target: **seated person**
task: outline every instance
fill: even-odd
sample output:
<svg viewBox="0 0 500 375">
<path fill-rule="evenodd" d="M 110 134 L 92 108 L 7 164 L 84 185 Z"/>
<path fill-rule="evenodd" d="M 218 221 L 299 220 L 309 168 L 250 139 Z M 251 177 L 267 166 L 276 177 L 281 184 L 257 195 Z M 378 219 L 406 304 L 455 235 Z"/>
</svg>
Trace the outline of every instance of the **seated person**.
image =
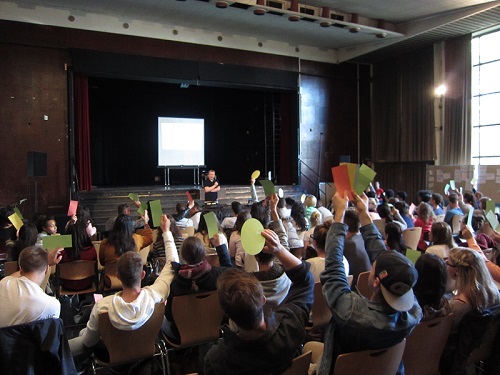
<svg viewBox="0 0 500 375">
<path fill-rule="evenodd" d="M 7 206 L 0 209 L 0 253 L 7 252 L 7 244 L 12 241 L 15 241 L 17 236 L 17 230 L 12 224 L 8 217 L 12 215 L 15 211 L 11 206 Z"/>
<path fill-rule="evenodd" d="M 444 212 L 441 206 L 441 205 L 443 201 L 443 197 L 438 193 L 433 193 L 431 196 L 431 198 L 430 203 L 433 209 L 434 215 L 438 216 L 444 214 Z"/>
<path fill-rule="evenodd" d="M 118 215 L 130 215 L 131 213 L 129 205 L 127 203 L 118 205 Z M 106 221 L 105 227 L 105 231 L 108 232 L 112 230 L 116 217 L 112 217 Z M 142 218 L 138 218 L 137 220 L 134 220 L 134 229 L 136 229 L 140 228 L 144 226 L 144 222 Z M 141 202 L 139 201 L 135 201 L 134 204 L 137 208 L 141 208 Z"/>
<path fill-rule="evenodd" d="M 17 262 L 21 251 L 27 247 L 33 246 L 37 243 L 38 232 L 35 224 L 31 223 L 25 223 L 19 230 L 19 238 L 9 246 L 8 251 L 8 260 Z"/>
<path fill-rule="evenodd" d="M 426 254 L 434 254 L 445 260 L 448 258 L 450 250 L 456 246 L 453 239 L 451 227 L 447 223 L 443 222 L 434 222 L 431 227 L 430 238 L 431 245 L 426 250 Z"/>
<path fill-rule="evenodd" d="M 129 215 L 121 215 L 117 217 L 112 230 L 107 238 L 102 241 L 100 246 L 99 257 L 100 262 L 105 268 L 106 262 L 117 261 L 126 251 L 133 251 L 138 252 L 143 248 L 150 245 L 152 242 L 152 231 L 149 227 L 148 223 L 147 210 L 143 218 L 145 225 L 144 229 L 137 230 L 137 233 L 134 232 L 133 221 Z"/>
<path fill-rule="evenodd" d="M 401 227 L 393 222 L 392 222 L 385 225 L 385 232 L 384 236 L 387 250 L 394 250 L 406 256 L 407 247 L 402 236 Z"/>
<path fill-rule="evenodd" d="M 165 242 L 162 236 L 163 232 L 160 226 L 156 241 L 153 244 L 152 258 L 156 263 L 155 267 L 156 275 L 160 273 L 166 263 L 165 252 Z M 166 215 L 170 222 L 170 231 L 174 239 L 175 247 L 179 254 L 184 239 L 177 226 L 175 220 L 172 215 Z"/>
<path fill-rule="evenodd" d="M 80 260 L 93 261 L 97 261 L 97 253 L 92 241 L 87 232 L 85 223 L 81 221 L 77 221 L 76 223 L 68 226 L 67 233 L 72 235 L 72 248 L 65 248 L 62 254 L 62 258 L 61 263 L 70 262 Z M 82 280 L 70 280 L 60 279 L 61 284 L 64 289 L 77 291 L 89 288 L 92 284 L 94 277 L 90 277 Z"/>
<path fill-rule="evenodd" d="M 193 201 L 188 204 L 187 208 L 186 205 L 182 203 L 178 203 L 176 204 L 175 213 L 172 215 L 175 220 L 176 224 L 178 228 L 183 229 L 189 226 L 190 227 L 194 227 L 194 223 L 193 222 L 190 218 L 186 218 L 189 213 L 189 212 L 194 205 L 194 201 Z"/>
<path fill-rule="evenodd" d="M 57 299 L 46 294 L 41 288 L 43 282 L 47 273 L 50 272 L 50 266 L 55 265 L 60 262 L 62 248 L 54 250 L 49 253 L 41 247 L 33 246 L 24 249 L 19 256 L 19 271 L 9 276 L 7 276 L 0 281 L 0 299 L 2 302 L 0 305 L 0 328 L 50 318 L 58 318 L 60 314 L 60 303 Z"/>
<path fill-rule="evenodd" d="M 198 230 L 199 223 L 202 211 L 198 202 L 194 201 L 193 203 L 193 207 L 188 211 L 187 217 L 188 217 L 192 220 L 195 231 Z"/>
<path fill-rule="evenodd" d="M 141 281 L 145 275 L 141 256 L 136 252 L 130 251 L 125 253 L 119 258 L 117 266 L 118 276 L 122 283 L 124 290 L 95 302 L 87 326 L 80 332 L 80 336 L 69 340 L 70 349 L 77 362 L 90 356 L 89 349 L 98 344 L 100 338 L 99 327 L 99 313 L 108 312 L 110 320 L 114 327 L 124 330 L 134 330 L 140 328 L 152 316 L 155 304 L 165 300 L 170 292 L 170 284 L 173 278 L 173 273 L 170 263 L 179 260 L 172 236 L 169 230 L 170 222 L 166 216 L 162 214 L 161 226 L 165 243 L 165 255 L 167 262 L 160 275 L 155 281 L 153 285 L 141 288 Z"/>
<path fill-rule="evenodd" d="M 422 321 L 426 321 L 448 315 L 451 311 L 448 300 L 445 297 L 447 282 L 447 274 L 445 261 L 436 255 L 425 253 L 420 256 L 415 263 L 415 267 L 418 273 L 418 277 L 417 282 L 414 287 L 414 293 L 422 309 L 423 313 Z"/>
<path fill-rule="evenodd" d="M 228 270 L 219 277 L 217 284 L 220 307 L 235 325 L 234 330 L 224 325 L 222 337 L 206 354 L 204 364 L 204 375 L 268 374 L 281 373 L 289 367 L 294 357 L 300 354 L 300 348 L 305 336 L 305 330 L 313 300 L 313 279 L 306 264 L 295 257 L 280 244 L 279 236 L 271 230 L 266 229 L 261 233 L 267 240 L 263 251 L 274 254 L 281 264 L 292 283 L 288 294 L 282 304 L 268 313 L 263 310 L 266 300 L 261 283 L 252 275 L 237 269 Z"/>
<path fill-rule="evenodd" d="M 480 253 L 472 249 L 466 248 L 458 247 L 451 250 L 448 258 L 446 262 L 447 267 L 448 277 L 455 281 L 456 285 L 456 293 L 450 301 L 451 312 L 454 314 L 454 327 L 457 327 L 464 315 L 468 312 L 474 310 L 481 311 L 496 304 L 500 303 L 500 295 L 486 266 L 485 262 Z"/>
<path fill-rule="evenodd" d="M 37 226 L 38 231 L 38 235 L 36 245 L 38 246 L 42 246 L 42 238 L 49 235 L 58 235 L 57 230 L 57 225 L 54 217 L 52 216 L 44 216 L 39 219 Z"/>
<path fill-rule="evenodd" d="M 312 236 L 310 237 L 313 241 L 313 246 L 317 253 L 318 256 L 307 259 L 306 262 L 310 263 L 310 270 L 314 278 L 314 282 L 319 282 L 321 273 L 325 270 L 325 259 L 326 255 L 325 251 L 327 235 L 332 222 L 328 221 L 327 223 L 321 224 L 316 227 Z M 344 267 L 346 274 L 346 276 L 349 275 L 349 264 L 345 256 L 343 258 Z"/>
<path fill-rule="evenodd" d="M 229 217 L 224 218 L 221 224 L 222 229 L 225 230 L 229 229 L 231 230 L 234 228 L 237 217 L 240 212 L 241 212 L 243 208 L 242 204 L 234 200 L 231 204 L 232 212 L 233 210 L 234 215 Z"/>
<path fill-rule="evenodd" d="M 208 227 L 204 215 L 211 211 L 204 210 L 201 215 L 197 231 L 195 232 L 194 236 L 201 240 L 207 252 L 214 253 L 215 246 L 212 242 L 212 240 L 209 236 L 208 231 Z M 225 243 L 227 246 L 227 239 L 223 233 L 223 232 L 217 219 L 219 239 L 220 243 Z"/>
<path fill-rule="evenodd" d="M 248 211 L 243 211 L 239 213 L 229 240 L 229 253 L 232 260 L 234 259 L 234 263 L 237 267 L 241 268 L 245 268 L 245 260 L 247 257 L 251 257 L 251 255 L 247 255 L 244 250 L 241 243 L 241 230 L 244 223 L 252 217 Z"/>
<path fill-rule="evenodd" d="M 435 216 L 431 207 L 429 204 L 422 202 L 417 206 L 417 218 L 415 221 L 415 227 L 419 227 L 422 228 L 421 235 L 420 239 L 418 243 L 417 249 L 421 251 L 425 251 L 428 245 L 426 241 L 429 241 L 429 234 L 431 230 L 432 224 L 435 219 Z"/>
<path fill-rule="evenodd" d="M 453 228 L 453 217 L 458 214 L 459 215 L 463 215 L 463 213 L 458 204 L 458 195 L 454 193 L 452 193 L 448 196 L 449 202 L 445 216 L 444 221 L 445 222 Z"/>
<path fill-rule="evenodd" d="M 318 209 L 316 208 L 317 204 L 317 198 L 313 195 L 309 195 L 305 198 L 303 206 L 305 207 L 305 217 L 310 221 L 310 217 L 313 212 L 317 212 L 319 213 Z"/>
<path fill-rule="evenodd" d="M 199 238 L 192 236 L 185 239 L 182 244 L 180 253 L 183 263 L 174 262 L 172 265 L 175 275 L 171 285 L 171 292 L 168 297 L 165 314 L 167 322 L 163 325 L 162 329 L 171 341 L 179 341 L 179 334 L 172 315 L 172 302 L 174 297 L 199 292 L 215 290 L 217 278 L 227 269 L 232 266 L 228 252 L 226 243 L 221 242 L 222 235 L 215 235 L 211 240 L 215 246 L 219 259 L 220 267 L 212 267 L 208 262 L 206 255 L 206 250 L 203 244 Z"/>
<path fill-rule="evenodd" d="M 321 277 L 325 299 L 333 315 L 325 334 L 325 348 L 318 374 L 331 374 L 338 355 L 350 352 L 386 348 L 401 342 L 421 319 L 422 311 L 414 296 L 412 289 L 416 282 L 418 275 L 412 263 L 403 255 L 395 251 L 387 251 L 380 235 L 368 213 L 366 196 L 360 197 L 354 192 L 354 202 L 361 224 L 360 230 L 365 242 L 365 247 L 374 261 L 368 281 L 373 293 L 369 300 L 350 290 L 345 273 L 342 257 L 347 227 L 343 222 L 349 199 L 340 196 L 337 192 L 334 196 L 335 220 L 328 233 L 326 252 L 327 256 L 326 267 Z M 399 373 L 405 373 L 402 361 Z"/>
<path fill-rule="evenodd" d="M 399 201 L 394 203 L 394 207 L 398 210 L 401 216 L 405 222 L 407 226 L 407 228 L 413 228 L 415 225 L 413 219 L 410 215 L 409 212 L 409 208 L 406 202 L 402 201 Z M 372 216 L 372 220 L 374 220 L 373 218 Z"/>
<path fill-rule="evenodd" d="M 274 308 L 280 304 L 285 298 L 288 293 L 291 283 L 290 279 L 288 278 L 282 265 L 276 262 L 274 262 L 275 258 L 274 254 L 263 252 L 261 252 L 255 255 L 258 265 L 259 271 L 253 272 L 253 274 L 260 282 L 263 288 L 264 295 L 266 298 L 266 305 Z"/>
<path fill-rule="evenodd" d="M 482 231 L 483 226 L 486 220 L 485 220 L 484 216 L 474 214 L 472 218 L 472 224 L 471 222 L 472 228 L 475 233 L 475 239 L 480 248 L 483 250 L 491 248 L 497 248 L 497 242 L 487 234 Z"/>
</svg>

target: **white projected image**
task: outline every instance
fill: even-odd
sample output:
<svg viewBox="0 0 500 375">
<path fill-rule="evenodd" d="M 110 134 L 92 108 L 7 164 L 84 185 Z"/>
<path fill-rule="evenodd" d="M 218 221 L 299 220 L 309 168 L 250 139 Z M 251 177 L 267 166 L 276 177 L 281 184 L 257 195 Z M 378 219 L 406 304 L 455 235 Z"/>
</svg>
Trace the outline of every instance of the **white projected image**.
<svg viewBox="0 0 500 375">
<path fill-rule="evenodd" d="M 204 165 L 204 119 L 171 118 L 159 117 L 158 120 L 158 166 L 191 166 Z"/>
</svg>

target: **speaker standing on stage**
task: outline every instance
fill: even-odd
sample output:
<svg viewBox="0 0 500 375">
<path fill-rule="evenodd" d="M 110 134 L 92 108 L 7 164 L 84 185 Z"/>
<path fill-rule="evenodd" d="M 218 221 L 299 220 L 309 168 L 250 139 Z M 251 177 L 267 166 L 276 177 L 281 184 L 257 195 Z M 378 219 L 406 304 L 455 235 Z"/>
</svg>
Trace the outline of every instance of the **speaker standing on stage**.
<svg viewBox="0 0 500 375">
<path fill-rule="evenodd" d="M 215 171 L 211 169 L 208 173 L 207 179 L 203 180 L 203 185 L 205 193 L 205 202 L 217 202 L 218 198 L 218 191 L 220 191 L 220 186 L 215 175 Z"/>
</svg>

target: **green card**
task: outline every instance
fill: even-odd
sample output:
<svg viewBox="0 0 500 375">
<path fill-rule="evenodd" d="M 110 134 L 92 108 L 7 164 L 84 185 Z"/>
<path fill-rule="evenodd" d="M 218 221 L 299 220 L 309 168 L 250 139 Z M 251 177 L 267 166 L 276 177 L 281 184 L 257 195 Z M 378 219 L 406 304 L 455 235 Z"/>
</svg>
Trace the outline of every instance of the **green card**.
<svg viewBox="0 0 500 375">
<path fill-rule="evenodd" d="M 137 211 L 141 216 L 144 215 L 144 214 L 148 207 L 148 204 L 146 203 L 141 203 L 141 205 L 137 210 Z"/>
<path fill-rule="evenodd" d="M 270 180 L 264 179 L 259 180 L 264 189 L 265 195 L 267 197 L 269 197 L 275 193 L 275 187 L 273 183 Z"/>
<path fill-rule="evenodd" d="M 420 251 L 411 249 L 407 249 L 406 252 L 406 256 L 414 265 L 418 259 L 421 255 L 422 254 Z"/>
<path fill-rule="evenodd" d="M 21 220 L 23 220 L 23 216 L 20 211 L 17 207 L 14 207 L 14 210 L 17 215 L 18 215 Z"/>
<path fill-rule="evenodd" d="M 497 229 L 500 224 L 498 221 L 497 217 L 493 211 L 489 211 L 486 215 L 486 218 L 490 224 L 493 230 L 497 230 Z"/>
<path fill-rule="evenodd" d="M 207 225 L 207 229 L 209 238 L 212 238 L 219 231 L 219 227 L 217 218 L 214 212 L 211 211 L 203 215 L 204 218 Z"/>
<path fill-rule="evenodd" d="M 73 246 L 72 241 L 72 235 L 50 235 L 42 237 L 42 240 L 43 248 L 50 250 L 62 247 L 63 248 L 70 248 Z"/>
<path fill-rule="evenodd" d="M 376 176 L 376 172 L 372 169 L 364 164 L 362 164 L 359 169 L 358 171 L 357 178 L 354 185 L 354 189 L 358 195 L 362 195 L 366 189 L 370 184 L 370 183 L 374 178 Z"/>
<path fill-rule="evenodd" d="M 163 213 L 162 210 L 161 201 L 159 200 L 153 200 L 155 201 L 150 201 L 149 204 L 151 212 L 151 218 L 153 223 L 153 227 L 159 227 L 161 222 L 161 217 Z"/>
<path fill-rule="evenodd" d="M 16 212 L 8 217 L 11 222 L 16 229 L 17 230 L 19 230 L 24 224 L 22 220 L 18 215 Z"/>
<path fill-rule="evenodd" d="M 264 228 L 261 222 L 254 218 L 249 218 L 243 225 L 241 231 L 241 243 L 243 248 L 247 254 L 251 255 L 255 255 L 261 252 L 265 244 L 265 238 L 261 234 Z"/>
<path fill-rule="evenodd" d="M 139 197 L 138 194 L 134 193 L 129 193 L 128 196 L 131 200 L 135 202 L 138 201 L 139 201 Z"/>
<path fill-rule="evenodd" d="M 487 212 L 491 211 L 495 212 L 495 202 L 492 200 L 490 199 L 486 201 L 486 212 L 489 213 Z"/>
</svg>

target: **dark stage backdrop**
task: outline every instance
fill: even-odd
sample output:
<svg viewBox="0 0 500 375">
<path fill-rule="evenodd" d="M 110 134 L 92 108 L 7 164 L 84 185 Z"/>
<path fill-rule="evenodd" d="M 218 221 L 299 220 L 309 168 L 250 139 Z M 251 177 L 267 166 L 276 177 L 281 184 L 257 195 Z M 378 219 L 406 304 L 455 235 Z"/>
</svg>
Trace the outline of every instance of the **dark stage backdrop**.
<svg viewBox="0 0 500 375">
<path fill-rule="evenodd" d="M 221 184 L 247 184 L 252 171 L 258 169 L 267 176 L 267 170 L 272 170 L 279 184 L 297 183 L 296 168 L 298 149 L 296 136 L 288 137 L 293 141 L 282 144 L 283 135 L 297 135 L 298 123 L 298 106 L 297 93 L 292 91 L 207 87 L 193 85 L 181 89 L 179 84 L 97 78 L 89 78 L 90 124 L 92 170 L 92 186 L 150 185 L 163 183 L 163 170 L 157 168 L 157 136 L 158 117 L 205 118 L 205 158 L 207 169 L 215 169 Z M 171 175 L 171 184 L 191 184 L 193 180 L 193 170 L 172 170 Z M 189 143 L 191 134 L 184 134 L 184 141 Z M 287 157 L 279 158 L 284 151 Z M 288 111 L 285 115 L 280 111 Z"/>
</svg>

